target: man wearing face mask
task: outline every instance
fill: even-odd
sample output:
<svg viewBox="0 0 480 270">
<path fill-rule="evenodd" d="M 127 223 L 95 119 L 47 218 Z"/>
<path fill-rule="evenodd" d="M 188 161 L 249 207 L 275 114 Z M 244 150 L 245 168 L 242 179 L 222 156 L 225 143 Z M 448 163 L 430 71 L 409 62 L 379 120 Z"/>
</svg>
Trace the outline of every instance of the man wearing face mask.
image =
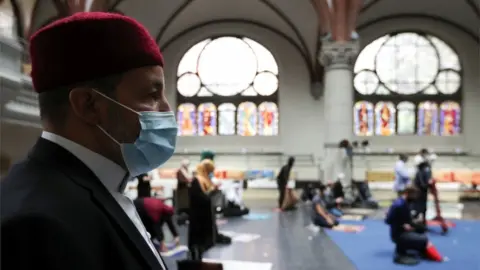
<svg viewBox="0 0 480 270">
<path fill-rule="evenodd" d="M 155 41 L 144 27 L 134 20 L 123 15 L 92 12 L 78 14 L 57 21 L 41 29 L 32 36 L 30 43 L 30 54 L 32 62 L 32 78 L 35 90 L 39 95 L 39 104 L 44 131 L 26 159 L 12 168 L 1 185 L 1 244 L 5 247 L 1 251 L 1 268 L 5 270 L 49 269 L 94 270 L 142 270 L 146 269 L 163 270 L 168 268 L 152 244 L 131 200 L 121 194 L 128 180 L 157 168 L 172 156 L 176 142 L 177 126 L 174 115 L 164 95 L 164 76 L 162 55 Z M 24 243 L 33 243 L 35 248 L 27 248 Z"/>
</svg>

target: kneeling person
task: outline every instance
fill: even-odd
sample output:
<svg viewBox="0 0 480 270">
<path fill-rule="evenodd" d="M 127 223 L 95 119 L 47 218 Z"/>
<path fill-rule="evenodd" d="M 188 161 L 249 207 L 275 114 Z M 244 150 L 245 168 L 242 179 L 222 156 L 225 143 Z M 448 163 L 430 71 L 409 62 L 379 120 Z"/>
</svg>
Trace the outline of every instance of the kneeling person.
<svg viewBox="0 0 480 270">
<path fill-rule="evenodd" d="M 313 224 L 320 227 L 328 228 L 332 228 L 338 225 L 339 223 L 335 217 L 328 212 L 324 193 L 325 187 L 321 186 L 317 193 L 314 197 L 312 201 L 313 212 L 312 219 Z"/>
<path fill-rule="evenodd" d="M 159 252 L 164 252 L 168 251 L 168 249 L 164 242 L 163 224 L 166 224 L 174 238 L 175 243 L 177 246 L 180 244 L 179 237 L 177 230 L 173 222 L 172 218 L 174 213 L 174 209 L 166 204 L 160 199 L 149 197 L 147 198 L 139 198 L 134 201 L 134 204 L 141 219 L 147 231 L 150 235 L 152 240 L 156 240 L 160 243 Z"/>
<path fill-rule="evenodd" d="M 408 256 L 407 251 L 415 251 L 429 259 L 435 261 L 443 261 L 443 257 L 438 252 L 426 235 L 417 231 L 415 222 L 412 220 L 411 211 L 409 204 L 416 199 L 416 189 L 412 187 L 407 187 L 406 189 L 400 192 L 400 197 L 395 200 L 387 213 L 386 222 L 390 227 L 390 233 L 392 241 L 394 242 L 396 246 L 394 260 L 395 263 L 411 265 L 419 263 L 414 257 Z"/>
</svg>

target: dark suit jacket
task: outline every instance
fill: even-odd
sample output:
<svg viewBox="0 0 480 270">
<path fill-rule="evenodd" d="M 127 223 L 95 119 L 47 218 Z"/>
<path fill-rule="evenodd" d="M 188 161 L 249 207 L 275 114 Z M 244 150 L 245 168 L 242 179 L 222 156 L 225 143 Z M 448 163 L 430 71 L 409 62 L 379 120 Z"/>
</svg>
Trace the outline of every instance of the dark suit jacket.
<svg viewBox="0 0 480 270">
<path fill-rule="evenodd" d="M 1 184 L 1 269 L 6 270 L 48 269 L 53 270 L 143 270 L 147 269 L 160 270 L 161 266 L 142 236 L 127 215 L 96 176 L 79 159 L 63 148 L 45 139 L 39 139 L 26 160 L 14 166 Z"/>
<path fill-rule="evenodd" d="M 211 199 L 208 195 L 204 193 L 197 178 L 196 177 L 192 180 L 189 192 L 190 207 L 188 235 L 188 245 L 190 249 L 198 248 L 204 252 L 214 246 L 217 232 L 216 222 Z"/>
</svg>

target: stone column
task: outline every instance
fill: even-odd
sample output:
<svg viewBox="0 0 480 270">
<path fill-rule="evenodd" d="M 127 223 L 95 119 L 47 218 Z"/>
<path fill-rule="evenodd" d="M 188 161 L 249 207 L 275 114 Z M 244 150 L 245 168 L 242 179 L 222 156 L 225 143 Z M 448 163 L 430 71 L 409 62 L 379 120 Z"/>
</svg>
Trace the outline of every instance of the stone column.
<svg viewBox="0 0 480 270">
<path fill-rule="evenodd" d="M 318 59 L 325 69 L 323 103 L 324 101 L 325 133 L 324 142 L 325 142 L 324 175 L 324 181 L 336 180 L 339 173 L 345 173 L 345 184 L 350 186 L 351 173 L 351 165 L 342 158 L 344 151 L 338 149 L 338 144 L 341 140 L 346 139 L 352 142 L 353 134 L 353 102 L 354 96 L 352 68 L 359 50 L 359 46 L 358 42 L 349 42 L 345 43 L 335 42 L 324 42 L 322 49 L 319 53 Z"/>
</svg>

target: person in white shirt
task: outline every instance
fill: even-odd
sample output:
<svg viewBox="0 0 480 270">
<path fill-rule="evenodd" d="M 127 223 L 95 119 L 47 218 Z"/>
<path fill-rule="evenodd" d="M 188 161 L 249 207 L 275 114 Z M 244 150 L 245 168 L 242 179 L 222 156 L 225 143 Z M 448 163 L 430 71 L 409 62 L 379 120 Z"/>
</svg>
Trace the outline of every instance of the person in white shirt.
<svg viewBox="0 0 480 270">
<path fill-rule="evenodd" d="M 399 156 L 399 160 L 396 162 L 394 170 L 395 174 L 394 186 L 393 188 L 396 193 L 400 196 L 407 186 L 409 185 L 410 181 L 410 175 L 407 166 L 408 156 L 404 154 L 400 154 Z"/>
</svg>

